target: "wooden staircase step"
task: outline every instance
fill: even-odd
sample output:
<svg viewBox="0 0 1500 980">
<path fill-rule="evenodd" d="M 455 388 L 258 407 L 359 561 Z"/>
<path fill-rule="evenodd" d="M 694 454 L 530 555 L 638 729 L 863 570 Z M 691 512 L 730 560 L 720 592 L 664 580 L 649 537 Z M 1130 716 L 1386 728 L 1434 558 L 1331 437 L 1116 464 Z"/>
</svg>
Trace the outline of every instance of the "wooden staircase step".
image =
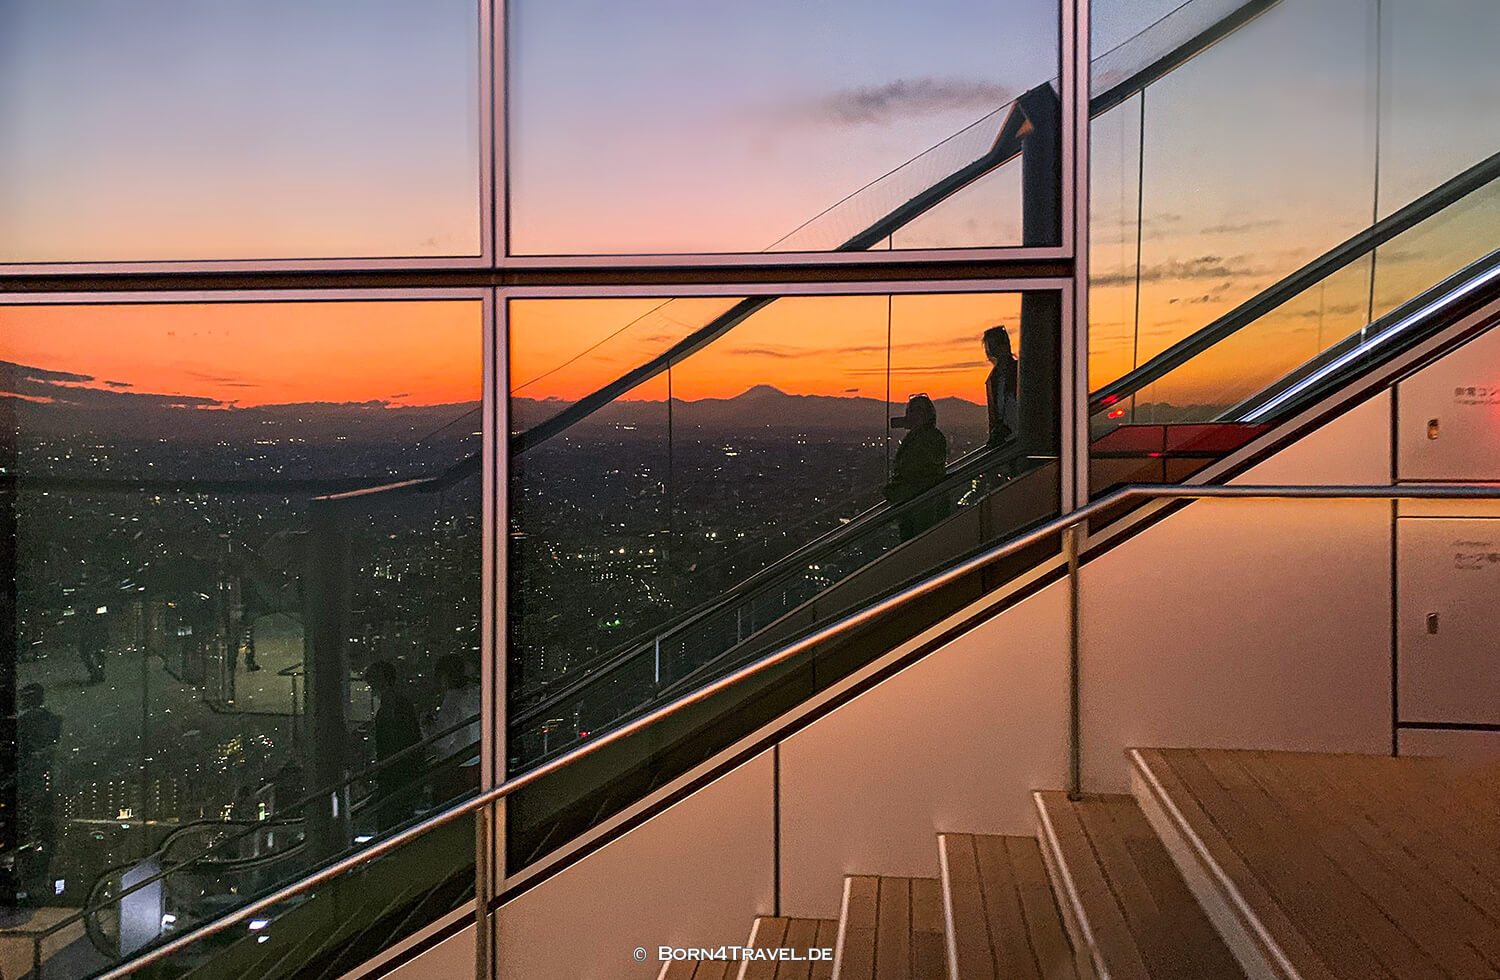
<svg viewBox="0 0 1500 980">
<path fill-rule="evenodd" d="M 848 876 L 845 881 L 833 980 L 945 980 L 947 973 L 941 888 L 938 879 L 864 876 Z"/>
<path fill-rule="evenodd" d="M 1074 956 L 1035 838 L 942 833 L 939 838 L 949 957 L 959 980 L 1077 980 Z"/>
<path fill-rule="evenodd" d="M 1158 839 L 1133 797 L 1124 795 L 1091 795 L 1072 801 L 1062 792 L 1034 793 L 1039 822 L 1039 837 L 1049 873 L 1071 936 L 1081 975 L 1112 980 L 1240 980 L 1245 974 L 1178 871 L 1162 840 Z"/>
<path fill-rule="evenodd" d="M 1335 754 L 1182 749 L 1130 751 L 1133 785 L 1144 811 L 1204 906 L 1252 977 L 1340 980 L 1347 978 L 1491 978 L 1500 976 L 1500 860 L 1493 843 L 1500 831 L 1500 785 L 1438 760 Z"/>
<path fill-rule="evenodd" d="M 676 961 L 664 964 L 657 980 L 832 980 L 833 960 L 778 961 L 745 959 L 741 961 Z M 840 921 L 832 919 L 812 919 L 764 916 L 755 918 L 746 946 L 752 948 L 786 948 L 800 951 L 805 956 L 808 948 L 835 949 Z"/>
<path fill-rule="evenodd" d="M 787 948 L 805 956 L 810 948 L 831 949 L 836 948 L 839 920 L 777 917 L 760 917 L 755 920 L 748 946 L 754 948 Z M 748 960 L 737 966 L 737 972 L 728 974 L 738 980 L 830 980 L 833 976 L 833 960 L 812 961 Z"/>
</svg>

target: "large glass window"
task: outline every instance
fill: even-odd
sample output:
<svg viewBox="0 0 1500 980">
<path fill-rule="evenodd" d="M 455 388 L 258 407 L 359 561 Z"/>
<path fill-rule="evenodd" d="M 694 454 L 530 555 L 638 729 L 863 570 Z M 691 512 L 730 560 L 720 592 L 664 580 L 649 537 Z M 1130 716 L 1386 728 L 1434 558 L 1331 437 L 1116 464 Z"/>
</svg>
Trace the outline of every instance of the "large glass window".
<svg viewBox="0 0 1500 980">
<path fill-rule="evenodd" d="M 1060 500 L 1056 398 L 1061 305 L 1055 292 L 973 292 L 739 297 L 688 300 L 514 299 L 508 303 L 513 431 L 509 497 L 509 767 L 521 772 L 813 630 L 908 581 L 1055 514 Z M 513 869 L 638 798 L 640 788 L 677 775 L 685 760 L 711 754 L 768 717 L 782 701 L 764 701 L 759 679 L 692 720 L 648 736 L 660 760 L 642 761 L 640 739 L 523 794 L 507 808 Z M 596 363 L 590 391 L 568 370 L 538 373 L 547 351 L 586 348 L 603 337 L 625 337 L 641 320 L 680 325 L 614 386 Z M 890 647 L 885 633 L 862 651 L 810 652 L 790 690 L 804 697 Z M 945 594 L 913 615 L 935 620 L 959 598 Z M 683 725 L 708 727 L 688 739 Z M 683 319 L 663 314 L 676 303 Z"/>
<path fill-rule="evenodd" d="M 16 0 L 0 5 L 0 262 L 51 262 L 460 256 L 481 254 L 480 15 L 477 0 L 266 0 L 254 3 L 202 3 L 195 0 L 143 0 L 139 2 Z"/>
<path fill-rule="evenodd" d="M 1059 8 L 1056 0 L 1017 0 L 1001 4 L 896 0 L 733 4 L 655 0 L 627 5 L 593 0 L 513 0 L 508 6 L 509 245 L 513 255 L 813 251 L 889 244 L 877 228 L 884 219 L 904 224 L 949 193 L 968 186 L 972 218 L 931 221 L 894 241 L 897 248 L 1057 244 L 1056 226 L 1022 230 L 1017 172 L 994 172 L 1021 151 L 1021 139 L 996 139 L 1029 113 L 1055 151 Z M 1043 145 L 1032 152 L 1041 170 L 1034 195 L 1058 202 L 1056 165 Z M 947 187 L 924 206 L 912 201 L 934 187 Z"/>
<path fill-rule="evenodd" d="M 298 876 L 328 857 L 478 787 L 480 639 L 482 305 L 476 300 L 0 306 L 0 417 L 5 418 L 4 509 L 14 531 L 13 565 L 17 759 L 6 812 L 19 815 L 4 876 L 10 900 L 24 906 L 94 904 L 128 882 L 208 851 L 217 876 L 185 872 L 93 925 L 121 955 L 165 929 L 195 925 L 234 899 Z M 138 932 L 142 902 L 155 908 L 154 931 Z"/>
</svg>

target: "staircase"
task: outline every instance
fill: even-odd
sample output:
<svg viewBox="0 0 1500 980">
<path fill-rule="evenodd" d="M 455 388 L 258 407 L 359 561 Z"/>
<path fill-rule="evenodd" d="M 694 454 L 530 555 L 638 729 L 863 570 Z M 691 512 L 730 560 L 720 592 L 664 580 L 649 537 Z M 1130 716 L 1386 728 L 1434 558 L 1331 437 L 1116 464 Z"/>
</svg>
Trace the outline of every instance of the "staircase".
<svg viewBox="0 0 1500 980">
<path fill-rule="evenodd" d="M 940 879 L 848 876 L 838 920 L 757 917 L 745 948 L 794 950 L 803 959 L 682 962 L 664 964 L 659 980 L 1012 980 L 1363 980 L 1367 978 L 1500 979 L 1500 767 L 1466 768 L 1437 759 L 1228 750 L 1136 749 L 1128 751 L 1133 793 L 1070 798 L 1062 792 L 1036 792 L 1037 837 L 939 833 Z M 813 948 L 833 948 L 833 960 L 806 960 Z"/>
</svg>

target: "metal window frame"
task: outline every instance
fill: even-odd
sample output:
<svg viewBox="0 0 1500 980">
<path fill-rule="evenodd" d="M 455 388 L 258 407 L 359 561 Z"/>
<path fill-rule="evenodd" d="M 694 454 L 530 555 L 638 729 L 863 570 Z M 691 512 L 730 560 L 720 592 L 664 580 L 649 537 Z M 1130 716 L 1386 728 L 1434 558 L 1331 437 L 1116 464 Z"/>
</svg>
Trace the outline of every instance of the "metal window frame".
<svg viewBox="0 0 1500 980">
<path fill-rule="evenodd" d="M 1070 260 L 1074 253 L 1069 231 L 1074 223 L 1071 213 L 1070 174 L 1066 147 L 1062 175 L 1062 240 L 1055 246 L 1042 247 L 1014 246 L 883 250 L 879 252 L 790 251 L 784 252 L 710 252 L 535 255 L 510 251 L 510 170 L 505 164 L 512 135 L 509 125 L 510 62 L 508 56 L 508 5 L 516 0 L 494 0 L 494 105 L 504 124 L 495 126 L 496 156 L 501 162 L 495 190 L 499 216 L 495 224 L 496 268 L 511 270 L 667 269 L 702 266 L 751 270 L 766 267 L 795 266 L 826 266 L 832 268 L 904 262 L 987 262 L 998 261 L 1061 262 Z M 1064 103 L 1070 102 L 1067 55 L 1074 47 L 1073 26 L 1076 22 L 1075 6 L 1087 7 L 1089 0 L 1056 0 L 1059 24 L 1057 62 L 1061 72 Z"/>
<path fill-rule="evenodd" d="M 479 194 L 478 253 L 472 254 L 413 256 L 392 255 L 301 257 L 247 259 L 85 260 L 54 262 L 0 262 L 0 290 L 7 288 L 7 281 L 36 276 L 161 275 L 262 272 L 267 273 L 302 271 L 485 269 L 494 267 L 495 218 L 495 94 L 489 69 L 494 62 L 493 0 L 476 0 L 476 63 L 479 161 L 476 170 Z"/>
</svg>

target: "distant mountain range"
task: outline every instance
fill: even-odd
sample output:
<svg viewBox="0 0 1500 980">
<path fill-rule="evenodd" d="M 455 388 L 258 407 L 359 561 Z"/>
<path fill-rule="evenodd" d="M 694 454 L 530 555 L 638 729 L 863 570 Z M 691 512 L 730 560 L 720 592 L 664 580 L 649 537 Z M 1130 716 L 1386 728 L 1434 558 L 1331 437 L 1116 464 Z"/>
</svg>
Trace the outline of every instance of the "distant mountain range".
<svg viewBox="0 0 1500 980">
<path fill-rule="evenodd" d="M 890 417 L 904 413 L 904 402 L 889 406 L 882 400 L 863 397 L 788 394 L 772 385 L 759 384 L 734 397 L 691 400 L 673 399 L 671 405 L 673 427 L 747 433 L 754 430 L 867 433 L 883 431 Z M 580 431 L 601 427 L 616 429 L 626 425 L 646 429 L 666 426 L 668 405 L 664 400 L 620 400 L 603 407 L 577 424 Z M 971 434 L 987 430 L 986 406 L 955 397 L 935 399 L 940 430 Z M 572 403 L 556 399 L 539 400 L 521 397 L 511 399 L 511 430 L 519 432 L 559 413 Z"/>
<path fill-rule="evenodd" d="M 445 441 L 457 441 L 480 428 L 479 402 L 408 406 L 377 402 L 347 403 L 319 402 L 235 408 L 210 408 L 175 405 L 145 398 L 119 398 L 106 405 L 34 401 L 0 394 L 0 419 L 10 419 L 24 437 L 60 438 L 74 441 L 91 438 L 116 444 L 158 439 L 195 444 L 223 442 L 235 446 L 252 445 L 257 441 L 298 439 L 315 444 L 343 441 L 364 444 L 410 444 L 430 436 Z"/>
</svg>

